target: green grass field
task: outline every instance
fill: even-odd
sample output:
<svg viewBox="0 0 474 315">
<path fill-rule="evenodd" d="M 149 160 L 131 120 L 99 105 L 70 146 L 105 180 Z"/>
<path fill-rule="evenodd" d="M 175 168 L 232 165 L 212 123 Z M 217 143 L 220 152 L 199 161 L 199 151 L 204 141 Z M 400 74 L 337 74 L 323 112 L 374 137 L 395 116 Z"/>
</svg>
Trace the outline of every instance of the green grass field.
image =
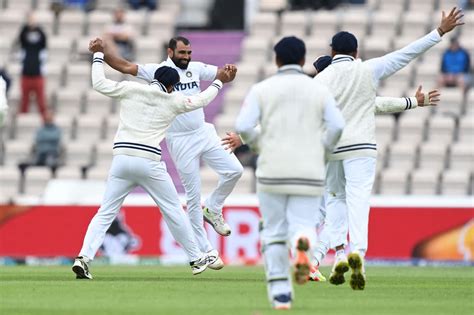
<svg viewBox="0 0 474 315">
<path fill-rule="evenodd" d="M 218 314 L 222 315 L 241 314 L 270 314 L 283 312 L 271 310 L 266 297 L 266 289 L 262 267 L 226 267 L 220 271 L 208 270 L 199 276 L 192 276 L 188 267 L 136 266 L 97 266 L 92 269 L 95 280 L 76 280 L 69 267 L 0 267 L 0 315 L 43 314 L 47 315 L 62 314 L 167 314 Z M 296 295 L 291 314 L 361 314 L 366 315 L 409 314 L 474 314 L 474 268 L 470 267 L 369 267 L 366 291 L 352 291 L 347 283 L 338 287 L 325 283 L 308 282 L 305 286 L 296 286 Z M 330 269 L 326 267 L 322 271 L 327 275 Z"/>
</svg>

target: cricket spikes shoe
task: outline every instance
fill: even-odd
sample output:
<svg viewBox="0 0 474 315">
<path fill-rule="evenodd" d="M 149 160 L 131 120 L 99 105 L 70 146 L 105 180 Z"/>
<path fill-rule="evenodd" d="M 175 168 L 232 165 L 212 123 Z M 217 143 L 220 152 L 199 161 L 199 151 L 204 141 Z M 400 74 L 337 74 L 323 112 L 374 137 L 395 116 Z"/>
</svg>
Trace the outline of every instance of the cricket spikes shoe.
<svg viewBox="0 0 474 315">
<path fill-rule="evenodd" d="M 213 263 L 210 263 L 208 267 L 211 269 L 215 270 L 219 270 L 223 268 L 224 267 L 224 263 L 220 257 L 218 251 L 214 249 L 206 253 L 210 258 L 210 259 L 214 261 Z"/>
<path fill-rule="evenodd" d="M 319 271 L 319 267 L 315 265 L 314 265 L 310 267 L 309 280 L 311 281 L 315 281 L 324 282 L 328 280 L 324 277 L 324 275 Z"/>
<path fill-rule="evenodd" d="M 89 267 L 88 264 L 84 259 L 84 257 L 80 256 L 79 256 L 75 258 L 74 263 L 72 267 L 72 271 L 76 274 L 76 279 L 94 279 L 89 271 Z"/>
<path fill-rule="evenodd" d="M 230 226 L 226 223 L 223 217 L 222 213 L 216 214 L 215 214 L 208 210 L 210 209 L 206 207 L 203 210 L 203 214 L 204 220 L 210 224 L 214 229 L 217 233 L 223 236 L 228 236 L 232 233 L 231 232 Z"/>
<path fill-rule="evenodd" d="M 299 284 L 303 284 L 307 282 L 309 278 L 310 270 L 310 262 L 306 252 L 309 248 L 309 240 L 305 237 L 300 237 L 297 242 L 297 247 L 296 258 L 294 268 L 294 276 L 295 282 Z"/>
<path fill-rule="evenodd" d="M 287 310 L 291 309 L 291 303 L 292 301 L 291 294 L 281 294 L 273 297 L 272 305 L 273 309 L 278 310 Z"/>
<path fill-rule="evenodd" d="M 350 285 L 353 290 L 364 290 L 366 281 L 365 271 L 364 264 L 364 260 L 358 252 L 351 252 L 348 257 L 348 263 L 350 267 L 352 272 L 351 276 Z"/>
<path fill-rule="evenodd" d="M 336 261 L 334 263 L 331 273 L 329 277 L 329 281 L 331 284 L 338 285 L 343 284 L 345 281 L 344 273 L 345 273 L 349 270 L 349 266 L 348 261 L 345 255 L 341 255 L 336 257 Z"/>
<path fill-rule="evenodd" d="M 193 275 L 195 275 L 199 274 L 203 272 L 207 269 L 209 265 L 215 263 L 218 257 L 219 256 L 210 255 L 209 253 L 205 253 L 200 259 L 190 262 L 190 264 L 192 271 Z"/>
</svg>

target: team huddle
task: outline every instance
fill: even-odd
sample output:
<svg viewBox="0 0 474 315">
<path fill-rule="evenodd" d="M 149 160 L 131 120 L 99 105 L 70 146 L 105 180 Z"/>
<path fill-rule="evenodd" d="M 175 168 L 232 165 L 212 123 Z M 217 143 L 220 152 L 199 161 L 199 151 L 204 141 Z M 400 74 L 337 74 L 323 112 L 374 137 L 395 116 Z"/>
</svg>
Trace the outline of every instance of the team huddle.
<svg viewBox="0 0 474 315">
<path fill-rule="evenodd" d="M 383 56 L 365 61 L 357 59 L 358 45 L 356 37 L 348 32 L 339 32 L 332 37 L 331 56 L 322 56 L 314 62 L 317 74 L 313 79 L 303 72 L 306 50 L 304 41 L 293 36 L 283 38 L 274 46 L 277 74 L 254 85 L 248 93 L 236 121 L 235 130 L 220 140 L 213 125 L 205 122 L 203 108 L 215 98 L 222 86 L 236 78 L 237 66 L 228 64 L 221 68 L 191 60 L 191 43 L 184 37 L 173 37 L 168 44 L 168 59 L 158 64 L 134 64 L 107 50 L 101 38 L 90 40 L 89 49 L 93 54 L 92 67 L 92 81 L 94 90 L 120 101 L 120 120 L 113 146 L 113 159 L 102 204 L 88 227 L 82 248 L 72 267 L 77 279 L 92 279 L 89 267 L 104 239 L 106 232 L 119 212 L 125 198 L 134 187 L 141 186 L 156 202 L 174 238 L 183 248 L 189 260 L 193 275 L 209 269 L 219 270 L 225 266 L 218 252 L 208 240 L 203 221 L 207 221 L 221 236 L 230 236 L 232 231 L 222 215 L 222 207 L 242 174 L 243 168 L 235 155 L 227 153 L 245 143 L 259 155 L 256 168 L 257 192 L 262 220 L 261 241 L 269 301 L 274 309 L 289 309 L 294 298 L 292 282 L 303 284 L 309 280 L 327 281 L 318 268 L 329 249 L 335 249 L 336 255 L 328 282 L 339 285 L 345 282 L 345 273 L 351 270 L 350 285 L 353 290 L 363 290 L 367 284 L 364 260 L 368 247 L 369 200 L 375 176 L 377 152 L 375 122 L 375 114 L 399 112 L 417 107 L 437 105 L 440 94 L 436 90 L 425 93 L 419 87 L 414 97 L 376 97 L 379 81 L 389 77 L 441 41 L 443 35 L 461 25 L 462 11 L 454 8 L 447 14 L 443 14 L 438 28 L 403 48 Z M 162 160 L 160 143 L 164 138 L 185 190 L 188 212 L 183 211 L 176 190 Z M 201 158 L 219 175 L 218 185 L 202 205 L 199 166 Z M 128 81 L 116 82 L 104 77 L 104 62 L 120 72 L 136 76 L 149 84 Z M 201 81 L 213 81 L 208 88 L 201 92 L 200 85 Z M 315 232 L 318 225 L 325 226 L 319 235 Z"/>
</svg>

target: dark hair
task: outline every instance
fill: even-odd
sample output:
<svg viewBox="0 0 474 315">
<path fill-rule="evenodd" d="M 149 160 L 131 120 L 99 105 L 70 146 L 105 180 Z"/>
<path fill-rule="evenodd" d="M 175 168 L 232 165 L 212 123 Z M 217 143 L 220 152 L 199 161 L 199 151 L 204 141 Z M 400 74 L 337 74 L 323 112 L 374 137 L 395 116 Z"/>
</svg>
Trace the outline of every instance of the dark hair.
<svg viewBox="0 0 474 315">
<path fill-rule="evenodd" d="M 357 39 L 353 34 L 346 31 L 340 31 L 332 37 L 332 41 L 330 46 L 331 46 L 334 52 L 342 54 L 352 54 L 357 52 L 358 47 L 358 43 Z"/>
<path fill-rule="evenodd" d="M 276 58 L 280 61 L 282 65 L 297 64 L 305 58 L 306 50 L 305 43 L 300 39 L 294 36 L 288 36 L 290 37 L 285 37 L 280 40 L 274 47 L 275 55 L 276 53 Z"/>
<path fill-rule="evenodd" d="M 176 84 L 180 81 L 180 78 L 178 72 L 173 68 L 166 66 L 162 66 L 156 70 L 154 74 L 154 79 L 155 79 L 162 84 L 167 88 L 170 86 L 174 86 Z"/>
<path fill-rule="evenodd" d="M 168 48 L 175 50 L 177 46 L 177 42 L 181 41 L 184 45 L 189 45 L 190 43 L 189 39 L 186 38 L 181 36 L 178 36 L 171 38 L 168 44 Z"/>
</svg>

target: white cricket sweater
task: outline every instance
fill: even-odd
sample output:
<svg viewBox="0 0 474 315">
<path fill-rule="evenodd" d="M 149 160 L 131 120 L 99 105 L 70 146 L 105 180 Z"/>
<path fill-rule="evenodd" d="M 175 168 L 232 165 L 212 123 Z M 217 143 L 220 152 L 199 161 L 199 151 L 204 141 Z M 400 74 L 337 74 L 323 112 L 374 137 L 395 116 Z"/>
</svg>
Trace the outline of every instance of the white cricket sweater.
<svg viewBox="0 0 474 315">
<path fill-rule="evenodd" d="M 159 67 L 166 66 L 174 68 L 180 76 L 180 82 L 175 85 L 174 90 L 185 95 L 194 95 L 201 92 L 201 80 L 206 81 L 211 81 L 215 79 L 218 68 L 215 66 L 193 61 L 189 62 L 187 69 L 182 69 L 176 66 L 172 60 L 168 57 L 167 60 L 157 64 L 152 63 L 143 65 L 138 65 L 138 70 L 137 77 L 150 83 L 154 78 L 154 73 Z M 167 133 L 169 135 L 173 133 L 189 132 L 203 127 L 205 123 L 205 118 L 204 111 L 202 108 L 193 111 L 178 115 L 172 123 Z"/>
<path fill-rule="evenodd" d="M 103 64 L 103 53 L 95 53 L 92 66 L 92 78 L 93 88 L 97 91 L 120 101 L 120 119 L 118 129 L 114 141 L 113 152 L 114 156 L 119 154 L 143 157 L 159 161 L 161 157 L 160 143 L 165 136 L 166 131 L 175 117 L 180 114 L 204 107 L 214 99 L 222 85 L 221 80 L 216 80 L 204 91 L 194 96 L 186 96 L 179 93 L 168 94 L 163 85 L 155 81 L 148 85 L 130 81 L 117 82 L 105 78 Z"/>
<path fill-rule="evenodd" d="M 326 103 L 330 103 L 335 106 L 334 99 L 325 86 L 314 82 L 302 72 L 301 67 L 295 66 L 283 66 L 277 74 L 253 86 L 246 101 L 253 102 L 243 106 L 258 105 L 260 131 L 258 135 L 258 145 L 260 154 L 258 159 L 256 174 L 258 191 L 274 193 L 317 196 L 323 193 L 325 174 L 325 149 L 322 142 L 322 138 L 324 126 L 323 120 Z M 244 128 L 246 116 L 241 113 L 237 121 L 237 131 L 244 133 L 254 125 L 254 121 Z M 336 143 L 343 125 L 342 115 L 338 113 L 341 121 L 339 131 L 332 143 Z"/>
<path fill-rule="evenodd" d="M 379 81 L 392 75 L 405 66 L 411 61 L 442 40 L 439 33 L 435 30 L 403 48 L 381 57 L 368 60 L 364 62 L 347 55 L 338 55 L 334 56 L 332 64 L 314 78 L 318 82 L 326 85 L 334 96 L 345 119 L 346 125 L 339 141 L 329 160 L 340 160 L 359 157 L 377 157 L 375 133 L 376 91 Z"/>
</svg>

